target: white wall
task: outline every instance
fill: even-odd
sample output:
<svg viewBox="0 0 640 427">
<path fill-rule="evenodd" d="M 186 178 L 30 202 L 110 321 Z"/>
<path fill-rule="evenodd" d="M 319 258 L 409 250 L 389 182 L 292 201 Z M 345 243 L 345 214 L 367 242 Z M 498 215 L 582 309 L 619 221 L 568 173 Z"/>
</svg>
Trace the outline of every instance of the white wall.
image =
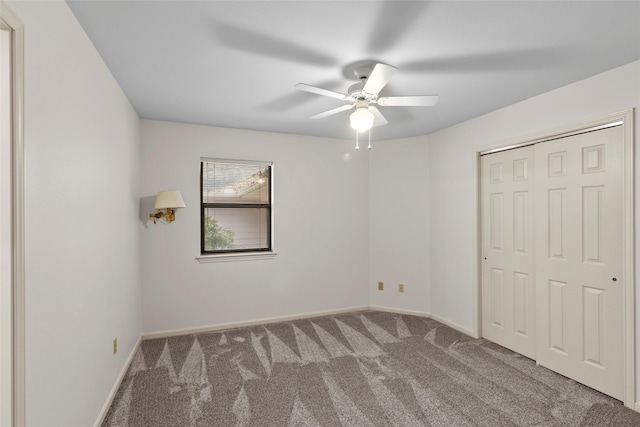
<svg viewBox="0 0 640 427">
<path fill-rule="evenodd" d="M 140 150 L 139 119 L 65 2 L 10 2 L 10 6 L 25 24 L 26 264 L 26 418 L 29 426 L 40 427 L 47 426 L 84 427 L 93 425 L 140 333 L 141 280 L 140 259 L 140 225 L 138 221 Z M 118 336 L 119 353 L 112 356 L 112 340 Z"/>
<path fill-rule="evenodd" d="M 370 198 L 369 202 L 370 220 L 369 234 L 370 238 L 370 281 L 369 285 L 371 305 L 426 313 L 430 311 L 429 294 L 429 184 L 429 153 L 428 136 L 372 143 L 374 148 L 368 153 L 370 159 L 369 170 Z M 399 293 L 397 286 L 401 283 L 405 285 L 405 293 Z M 377 285 L 379 281 L 384 282 L 384 291 L 379 291 Z"/>
<path fill-rule="evenodd" d="M 144 120 L 142 124 L 143 154 L 143 195 L 150 198 L 163 189 L 179 189 L 187 207 L 178 211 L 176 221 L 170 224 L 148 224 L 143 233 L 142 263 L 143 267 L 143 332 L 157 332 L 368 305 L 368 159 L 367 152 L 354 153 L 351 142 L 320 138 Z M 275 248 L 279 254 L 273 259 L 200 264 L 195 258 L 200 254 L 199 163 L 201 157 L 274 161 Z"/>
<path fill-rule="evenodd" d="M 471 120 L 429 136 L 429 162 L 431 259 L 430 266 L 430 292 L 432 312 L 446 319 L 472 329 L 473 325 L 473 293 L 476 282 L 473 269 L 475 252 L 474 243 L 474 223 L 476 216 L 474 201 L 476 189 L 474 185 L 474 148 L 573 124 L 631 108 L 635 108 L 635 142 L 640 141 L 640 60 L 632 63 Z M 636 166 L 636 233 L 640 232 L 640 174 Z M 640 271 L 640 239 L 636 235 L 636 276 Z M 636 306 L 640 308 L 640 295 L 639 276 L 636 281 Z M 640 150 L 636 149 L 636 165 L 640 164 Z M 640 322 L 636 330 L 640 333 Z M 640 393 L 640 382 L 636 389 Z M 640 345 L 640 335 L 636 341 Z"/>
</svg>

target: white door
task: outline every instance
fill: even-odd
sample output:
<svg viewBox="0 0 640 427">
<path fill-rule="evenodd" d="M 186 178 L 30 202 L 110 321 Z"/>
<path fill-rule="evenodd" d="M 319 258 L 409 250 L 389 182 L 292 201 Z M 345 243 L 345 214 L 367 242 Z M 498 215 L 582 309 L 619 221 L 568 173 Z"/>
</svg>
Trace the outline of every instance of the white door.
<svg viewBox="0 0 640 427">
<path fill-rule="evenodd" d="M 482 254 L 482 329 L 484 337 L 503 346 L 531 358 L 535 358 L 536 345 L 535 340 L 535 328 L 534 233 L 533 210 L 534 192 L 533 166 L 534 160 L 534 146 L 482 156 L 482 233 L 483 237 Z"/>
<path fill-rule="evenodd" d="M 622 126 L 611 128 L 564 138 L 536 145 L 536 222 L 537 338 L 537 359 L 540 364 L 618 399 L 623 399 L 622 304 L 622 201 L 623 195 Z"/>
</svg>

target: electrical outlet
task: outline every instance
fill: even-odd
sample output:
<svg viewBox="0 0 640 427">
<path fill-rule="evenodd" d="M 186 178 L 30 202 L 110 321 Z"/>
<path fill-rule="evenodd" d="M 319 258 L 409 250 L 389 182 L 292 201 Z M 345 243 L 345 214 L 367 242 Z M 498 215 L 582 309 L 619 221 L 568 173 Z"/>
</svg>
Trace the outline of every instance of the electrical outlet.
<svg viewBox="0 0 640 427">
<path fill-rule="evenodd" d="M 398 287 L 398 291 L 399 293 L 403 293 L 404 291 L 404 284 L 399 284 Z"/>
<path fill-rule="evenodd" d="M 113 354 L 115 355 L 117 352 L 117 338 L 114 338 L 113 341 Z"/>
<path fill-rule="evenodd" d="M 378 282 L 378 290 L 380 291 L 384 290 L 384 283 L 382 282 Z"/>
</svg>

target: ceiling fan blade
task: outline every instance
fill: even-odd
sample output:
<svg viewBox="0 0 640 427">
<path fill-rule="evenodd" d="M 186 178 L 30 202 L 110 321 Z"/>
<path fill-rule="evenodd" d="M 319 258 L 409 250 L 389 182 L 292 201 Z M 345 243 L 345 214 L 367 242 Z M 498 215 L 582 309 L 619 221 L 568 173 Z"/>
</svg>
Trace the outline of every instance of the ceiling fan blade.
<svg viewBox="0 0 640 427">
<path fill-rule="evenodd" d="M 347 96 L 343 94 L 333 91 L 317 87 L 302 83 L 295 84 L 296 89 L 316 94 L 331 97 L 338 99 L 345 100 Z"/>
<path fill-rule="evenodd" d="M 547 64 L 563 64 L 570 60 L 565 48 L 553 47 L 540 48 L 522 49 L 474 54 L 466 54 L 462 56 L 446 56 L 435 59 L 425 59 L 406 62 L 399 65 L 403 72 L 427 72 L 437 74 L 449 74 L 453 73 L 460 74 L 483 73 L 501 71 L 540 70 Z"/>
<path fill-rule="evenodd" d="M 332 115 L 337 114 L 337 113 L 351 109 L 356 105 L 354 104 L 350 104 L 352 105 L 345 105 L 323 112 L 312 116 L 309 118 L 315 119 L 319 119 Z"/>
<path fill-rule="evenodd" d="M 379 110 L 379 109 L 374 106 L 369 106 L 369 110 L 371 111 L 374 116 L 373 128 L 374 127 L 381 126 L 387 124 L 388 122 Z"/>
<path fill-rule="evenodd" d="M 264 57 L 275 58 L 300 64 L 307 64 L 324 67 L 331 67 L 337 65 L 337 58 L 329 56 L 322 52 L 313 50 L 310 46 L 296 43 L 284 38 L 271 36 L 267 33 L 254 31 L 237 26 L 221 22 L 214 22 L 213 29 L 219 41 L 224 45 L 232 49 L 250 53 Z"/>
<path fill-rule="evenodd" d="M 381 1 L 377 11 L 375 24 L 371 27 L 373 30 L 367 44 L 367 51 L 376 55 L 387 51 L 400 43 L 404 36 L 408 34 L 429 5 L 429 2 L 423 1 L 412 1 L 404 2 L 400 8 L 395 1 Z M 402 26 L 397 24 L 402 22 Z"/>
<path fill-rule="evenodd" d="M 378 94 L 391 79 L 397 71 L 397 68 L 385 64 L 379 63 L 375 65 L 375 66 L 370 75 L 367 79 L 365 84 L 362 91 L 372 94 Z"/>
<path fill-rule="evenodd" d="M 438 103 L 439 95 L 423 95 L 421 96 L 406 96 L 388 97 L 384 97 L 378 98 L 377 103 L 382 106 L 432 106 Z"/>
</svg>

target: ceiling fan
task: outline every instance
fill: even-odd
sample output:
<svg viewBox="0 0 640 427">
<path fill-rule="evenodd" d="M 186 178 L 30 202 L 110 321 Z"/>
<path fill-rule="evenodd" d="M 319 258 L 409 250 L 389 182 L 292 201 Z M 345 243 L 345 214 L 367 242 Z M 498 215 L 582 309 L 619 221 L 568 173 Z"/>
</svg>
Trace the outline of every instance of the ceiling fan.
<svg viewBox="0 0 640 427">
<path fill-rule="evenodd" d="M 297 89 L 342 100 L 350 103 L 312 116 L 311 119 L 319 119 L 355 108 L 356 109 L 350 116 L 351 127 L 360 133 L 367 130 L 374 126 L 379 126 L 389 123 L 374 104 L 382 106 L 434 106 L 438 101 L 438 95 L 393 96 L 389 97 L 379 97 L 379 93 L 388 83 L 398 70 L 397 68 L 386 64 L 378 63 L 373 66 L 360 66 L 354 72 L 356 77 L 361 81 L 350 86 L 346 95 L 341 93 L 302 83 L 295 84 Z"/>
</svg>

